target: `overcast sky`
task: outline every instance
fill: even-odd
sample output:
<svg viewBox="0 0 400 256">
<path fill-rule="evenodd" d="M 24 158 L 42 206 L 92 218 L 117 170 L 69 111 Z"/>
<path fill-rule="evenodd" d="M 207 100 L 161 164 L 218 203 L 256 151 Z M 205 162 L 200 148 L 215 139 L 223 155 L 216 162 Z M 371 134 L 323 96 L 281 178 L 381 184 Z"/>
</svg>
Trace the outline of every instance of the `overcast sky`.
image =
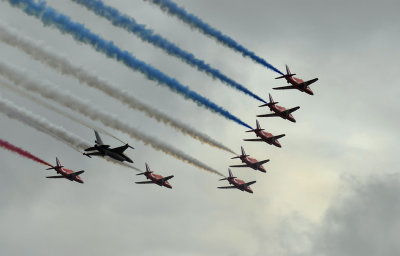
<svg viewBox="0 0 400 256">
<path fill-rule="evenodd" d="M 398 1 L 258 1 L 221 0 L 215 1 L 185 0 L 177 3 L 265 59 L 283 72 L 285 63 L 301 78 L 320 80 L 311 86 L 314 96 L 296 91 L 272 91 L 273 87 L 287 85 L 283 80 L 274 80 L 277 74 L 229 49 L 163 12 L 156 6 L 144 1 L 105 1 L 208 63 L 263 98 L 270 92 L 281 105 L 288 107 L 301 106 L 294 114 L 297 124 L 275 118 L 259 118 L 262 127 L 274 134 L 286 133 L 279 149 L 263 143 L 242 141 L 253 136 L 243 127 L 202 108 L 135 72 L 50 27 L 43 27 L 40 21 L 9 5 L 7 1 L 0 1 L 0 21 L 65 56 L 72 62 L 129 91 L 142 100 L 218 140 L 238 153 L 242 145 L 247 153 L 259 160 L 272 159 L 265 165 L 267 174 L 245 168 L 233 169 L 234 174 L 245 181 L 258 180 L 253 186 L 254 195 L 235 190 L 218 190 L 216 186 L 227 185 L 216 175 L 196 168 L 153 149 L 118 131 L 104 127 L 136 148 L 126 152 L 142 170 L 146 161 L 157 174 L 176 176 L 171 180 L 172 190 L 154 185 L 138 185 L 133 182 L 144 179 L 131 170 L 97 158 L 86 158 L 66 145 L 15 120 L 0 115 L 0 138 L 23 148 L 52 164 L 58 156 L 64 166 L 74 170 L 86 170 L 81 176 L 85 184 L 44 178 L 53 171 L 43 171 L 46 167 L 4 150 L 0 151 L 1 172 L 0 189 L 0 255 L 284 255 L 400 255 L 400 245 L 397 241 L 400 235 L 399 206 L 400 186 L 398 148 L 400 123 L 399 88 L 398 84 L 400 24 Z M 64 13 L 138 58 L 152 65 L 218 104 L 251 125 L 255 125 L 255 116 L 266 112 L 257 101 L 213 79 L 90 12 L 71 1 L 51 0 L 49 5 Z M 231 159 L 232 155 L 199 142 L 124 106 L 115 100 L 43 65 L 14 48 L 0 43 L 1 60 L 24 69 L 29 76 L 56 84 L 66 90 L 89 101 L 98 108 L 113 114 L 149 135 L 174 146 L 225 174 L 229 165 L 240 163 Z M 92 131 L 0 86 L 2 96 L 93 143 L 94 135 Z M 106 143 L 116 146 L 121 144 L 109 136 L 102 136 Z"/>
</svg>

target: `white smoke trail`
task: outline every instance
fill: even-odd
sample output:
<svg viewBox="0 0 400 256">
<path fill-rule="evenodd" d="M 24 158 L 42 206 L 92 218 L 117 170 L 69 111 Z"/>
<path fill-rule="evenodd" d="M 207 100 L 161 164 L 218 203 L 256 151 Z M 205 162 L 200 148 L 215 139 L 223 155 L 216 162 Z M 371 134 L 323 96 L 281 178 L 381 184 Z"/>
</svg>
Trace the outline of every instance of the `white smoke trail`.
<svg viewBox="0 0 400 256">
<path fill-rule="evenodd" d="M 125 90 L 121 89 L 105 80 L 98 77 L 86 71 L 81 67 L 74 65 L 65 58 L 54 52 L 43 45 L 36 43 L 32 40 L 20 35 L 14 30 L 8 28 L 0 22 L 0 40 L 4 43 L 22 50 L 33 58 L 65 75 L 72 76 L 76 78 L 82 83 L 97 89 L 110 96 L 120 101 L 129 107 L 133 109 L 141 111 L 149 117 L 156 119 L 158 121 L 170 126 L 187 135 L 201 142 L 226 151 L 235 154 L 232 150 L 208 136 L 183 123 L 144 103 Z"/>
<path fill-rule="evenodd" d="M 223 176 L 220 172 L 212 168 L 176 149 L 171 146 L 161 142 L 145 134 L 126 123 L 121 121 L 115 116 L 103 111 L 99 111 L 88 103 L 66 92 L 61 92 L 61 90 L 53 86 L 32 80 L 25 75 L 24 72 L 19 72 L 14 68 L 0 62 L 0 74 L 16 84 L 17 85 L 29 90 L 71 109 L 80 113 L 94 120 L 100 121 L 105 125 L 123 132 L 138 140 L 142 141 L 143 143 L 172 156 L 182 161 L 193 165 L 204 170 Z"/>
<path fill-rule="evenodd" d="M 10 118 L 15 119 L 41 132 L 51 136 L 56 139 L 70 146 L 74 149 L 81 153 L 82 149 L 89 147 L 88 142 L 71 133 L 67 131 L 63 128 L 59 126 L 54 125 L 44 118 L 40 117 L 25 109 L 21 107 L 16 106 L 13 102 L 6 99 L 0 98 L 0 112 L 6 115 Z M 109 158 L 104 158 L 108 161 L 141 172 L 141 170 L 131 165 Z M 2 86 L 5 81 L 1 81 Z"/>
<path fill-rule="evenodd" d="M 75 149 L 79 151 L 81 149 L 86 148 L 90 145 L 87 142 L 75 135 L 67 131 L 63 128 L 59 126 L 54 125 L 49 121 L 42 117 L 38 116 L 27 110 L 16 105 L 11 101 L 0 97 L 0 112 L 6 115 L 10 118 L 15 119 L 28 125 L 34 128 L 39 131 L 50 135 L 60 141 L 65 143 Z"/>
<path fill-rule="evenodd" d="M 15 93 L 19 94 L 21 96 L 25 97 L 46 108 L 71 120 L 82 125 L 86 127 L 97 131 L 107 135 L 125 144 L 127 142 L 125 142 L 107 131 L 97 126 L 90 124 L 89 123 L 84 121 L 59 108 L 58 108 L 51 104 L 45 101 L 38 97 L 31 94 L 26 91 L 21 89 L 20 87 L 16 87 L 6 80 L 2 78 L 0 78 L 0 86 L 6 87 L 7 89 L 11 90 Z"/>
</svg>

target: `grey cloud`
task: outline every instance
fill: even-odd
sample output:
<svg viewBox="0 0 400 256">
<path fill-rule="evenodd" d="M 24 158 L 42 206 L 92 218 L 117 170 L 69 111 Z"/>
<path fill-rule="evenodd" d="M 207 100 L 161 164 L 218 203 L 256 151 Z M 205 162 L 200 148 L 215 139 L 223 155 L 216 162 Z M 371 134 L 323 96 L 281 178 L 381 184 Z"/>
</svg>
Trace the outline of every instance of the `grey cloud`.
<svg viewBox="0 0 400 256">
<path fill-rule="evenodd" d="M 374 175 L 365 181 L 353 177 L 347 181 L 349 186 L 342 191 L 332 202 L 331 206 L 327 211 L 323 221 L 312 230 L 312 234 L 306 232 L 305 236 L 311 238 L 310 252 L 303 255 L 319 255 L 323 256 L 338 255 L 348 256 L 375 255 L 385 255 L 392 256 L 399 255 L 400 251 L 400 245 L 397 240 L 400 235 L 400 223 L 399 219 L 400 207 L 400 174 L 395 174 L 382 176 Z"/>
</svg>

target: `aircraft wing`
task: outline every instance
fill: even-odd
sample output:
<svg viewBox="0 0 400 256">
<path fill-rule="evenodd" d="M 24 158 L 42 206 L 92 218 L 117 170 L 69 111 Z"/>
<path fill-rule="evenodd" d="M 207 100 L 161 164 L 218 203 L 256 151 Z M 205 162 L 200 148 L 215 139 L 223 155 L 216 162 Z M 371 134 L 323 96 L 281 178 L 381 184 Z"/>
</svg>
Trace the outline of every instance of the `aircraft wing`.
<svg viewBox="0 0 400 256">
<path fill-rule="evenodd" d="M 59 176 L 48 176 L 45 178 L 63 178 L 65 177 L 61 175 Z"/>
<path fill-rule="evenodd" d="M 264 141 L 261 139 L 244 139 L 244 141 Z"/>
<path fill-rule="evenodd" d="M 298 106 L 287 110 L 285 110 L 280 113 L 285 114 L 289 114 L 299 109 L 301 107 Z"/>
<path fill-rule="evenodd" d="M 84 173 L 83 169 L 82 171 L 78 171 L 70 174 L 68 175 L 73 178 L 83 173 Z"/>
<path fill-rule="evenodd" d="M 237 187 L 233 186 L 221 186 L 223 187 L 218 187 L 216 188 L 223 189 L 232 189 Z"/>
<path fill-rule="evenodd" d="M 269 159 L 267 160 L 265 160 L 257 162 L 257 166 L 260 166 L 270 161 Z"/>
<path fill-rule="evenodd" d="M 252 181 L 247 183 L 241 184 L 241 187 L 247 187 L 255 183 L 256 183 L 256 181 Z"/>
<path fill-rule="evenodd" d="M 91 153 L 85 153 L 85 155 L 90 156 L 101 156 L 104 154 L 100 152 L 93 152 Z"/>
<path fill-rule="evenodd" d="M 83 150 L 86 151 L 91 151 L 98 150 L 94 147 L 90 147 L 86 149 Z"/>
<path fill-rule="evenodd" d="M 232 166 L 228 166 L 231 167 L 249 167 L 246 165 L 230 165 Z"/>
<path fill-rule="evenodd" d="M 313 79 L 302 83 L 298 86 L 302 86 L 304 88 L 309 85 L 317 81 L 318 79 L 319 78 L 315 78 Z"/>
<path fill-rule="evenodd" d="M 271 113 L 271 114 L 257 115 L 257 117 L 273 117 L 278 115 L 275 113 Z"/>
<path fill-rule="evenodd" d="M 164 182 L 174 177 L 173 175 L 165 177 L 161 179 L 160 180 L 160 181 Z"/>
<path fill-rule="evenodd" d="M 282 135 L 272 136 L 274 137 L 270 137 L 268 138 L 272 140 L 272 141 L 276 140 L 285 136 L 285 134 L 280 134 Z"/>
<path fill-rule="evenodd" d="M 129 146 L 126 145 L 122 146 L 110 149 L 112 152 L 118 153 L 122 154 L 128 147 Z"/>
<path fill-rule="evenodd" d="M 291 85 L 292 86 L 286 86 L 273 88 L 274 90 L 278 90 L 293 89 L 297 89 L 295 86 Z"/>
<path fill-rule="evenodd" d="M 134 182 L 137 184 L 150 184 L 155 182 L 152 181 L 143 181 L 139 182 Z"/>
</svg>

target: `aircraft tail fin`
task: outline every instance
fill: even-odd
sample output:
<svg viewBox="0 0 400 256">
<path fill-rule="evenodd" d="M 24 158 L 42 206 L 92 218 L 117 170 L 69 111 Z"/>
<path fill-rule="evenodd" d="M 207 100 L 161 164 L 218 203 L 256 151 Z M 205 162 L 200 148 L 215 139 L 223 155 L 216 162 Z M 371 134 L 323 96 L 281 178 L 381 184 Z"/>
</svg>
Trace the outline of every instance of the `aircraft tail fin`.
<svg viewBox="0 0 400 256">
<path fill-rule="evenodd" d="M 229 176 L 230 178 L 233 177 L 231 170 L 228 168 Z"/>
<path fill-rule="evenodd" d="M 245 151 L 242 145 L 241 148 L 242 155 L 246 155 Z"/>
<path fill-rule="evenodd" d="M 96 139 L 95 142 L 95 143 L 99 145 L 103 145 L 104 144 L 99 134 L 96 130 L 94 130 Z"/>
<path fill-rule="evenodd" d="M 292 74 L 291 73 L 289 68 L 287 64 L 286 65 L 287 76 L 288 75 Z"/>
<path fill-rule="evenodd" d="M 287 74 L 281 76 L 274 79 L 288 78 L 293 76 L 297 74 L 292 74 L 287 64 L 286 66 L 286 70 Z"/>
<path fill-rule="evenodd" d="M 146 168 L 146 172 L 152 172 L 148 164 L 146 162 L 145 164 Z"/>
<path fill-rule="evenodd" d="M 265 129 L 262 129 L 260 125 L 258 120 L 256 120 L 256 129 L 253 129 L 245 132 L 251 132 L 262 131 Z"/>
<path fill-rule="evenodd" d="M 237 178 L 233 176 L 231 171 L 228 167 L 229 175 L 229 177 L 227 177 L 220 179 L 220 181 L 225 180 L 229 180 L 230 179 Z"/>
<path fill-rule="evenodd" d="M 256 124 L 257 130 L 261 130 L 262 129 L 260 125 L 258 120 L 256 120 Z"/>
<path fill-rule="evenodd" d="M 47 170 L 53 170 L 51 169 L 58 170 L 56 169 L 61 168 L 65 167 L 61 165 L 59 160 L 56 156 L 56 166 L 51 167 L 46 169 Z"/>
<path fill-rule="evenodd" d="M 56 156 L 56 163 L 57 167 L 60 167 L 61 165 L 59 160 Z"/>
<path fill-rule="evenodd" d="M 250 155 L 248 155 L 246 154 L 244 149 L 242 145 L 241 148 L 242 156 L 246 157 Z"/>
</svg>

